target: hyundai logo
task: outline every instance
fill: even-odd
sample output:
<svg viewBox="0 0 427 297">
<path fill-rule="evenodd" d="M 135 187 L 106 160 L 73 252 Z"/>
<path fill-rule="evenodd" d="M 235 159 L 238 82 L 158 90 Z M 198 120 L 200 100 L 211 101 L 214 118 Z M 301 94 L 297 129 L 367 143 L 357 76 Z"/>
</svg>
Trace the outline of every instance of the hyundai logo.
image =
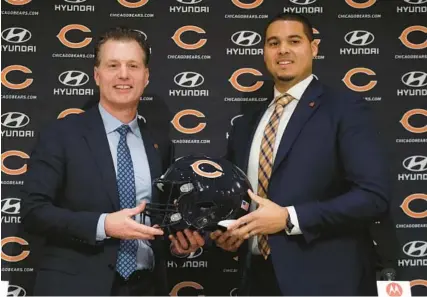
<svg viewBox="0 0 427 297">
<path fill-rule="evenodd" d="M 249 31 L 241 31 L 234 33 L 231 37 L 232 42 L 236 44 L 236 45 L 248 47 L 248 46 L 252 46 L 258 44 L 261 40 L 261 36 L 257 32 Z"/>
<path fill-rule="evenodd" d="M 292 3 L 300 5 L 309 5 L 317 1 L 318 0 L 288 0 Z"/>
<path fill-rule="evenodd" d="M 20 212 L 20 199 L 18 198 L 6 198 L 1 200 L 1 212 L 4 213 L 11 215 L 18 215 Z"/>
<path fill-rule="evenodd" d="M 407 73 L 402 76 L 402 82 L 406 85 L 410 87 L 422 87 L 427 85 L 427 73 L 419 71 L 413 71 Z"/>
<path fill-rule="evenodd" d="M 347 33 L 344 38 L 347 43 L 354 46 L 365 46 L 371 44 L 374 40 L 375 38 L 373 34 L 367 31 L 361 30 L 356 30 Z"/>
<path fill-rule="evenodd" d="M 413 257 L 422 257 L 427 256 L 427 242 L 423 241 L 413 241 L 406 243 L 403 247 L 403 252 L 407 255 Z"/>
<path fill-rule="evenodd" d="M 404 168 L 410 171 L 417 172 L 427 171 L 427 158 L 426 156 L 416 155 L 417 156 L 412 156 L 405 159 L 402 164 Z"/>
<path fill-rule="evenodd" d="M 85 0 L 63 0 L 66 2 L 76 4 L 82 3 L 87 1 Z"/>
<path fill-rule="evenodd" d="M 76 87 L 78 87 L 86 84 L 89 80 L 89 76 L 85 73 L 80 71 L 74 70 L 69 70 L 71 71 L 66 71 L 60 74 L 58 78 L 61 83 L 67 86 Z"/>
<path fill-rule="evenodd" d="M 30 118 L 26 115 L 22 113 L 18 112 L 8 112 L 1 115 L 1 125 L 8 128 L 21 128 L 25 126 L 30 122 Z"/>
<path fill-rule="evenodd" d="M 3 40 L 4 40 L 11 43 L 23 43 L 29 40 L 30 40 L 32 35 L 30 31 L 24 28 L 16 27 L 12 27 L 6 29 L 2 31 L 1 35 Z"/>
<path fill-rule="evenodd" d="M 14 285 L 9 285 L 8 287 L 8 291 L 6 296 L 9 297 L 22 297 L 26 296 L 26 291 L 22 287 Z"/>
<path fill-rule="evenodd" d="M 427 2 L 427 0 L 404 0 L 405 2 L 410 4 L 419 5 Z"/>
<path fill-rule="evenodd" d="M 195 72 L 181 72 L 174 77 L 174 82 L 178 85 L 182 87 L 189 88 L 193 88 L 202 85 L 204 81 L 204 77 L 200 74 Z"/>
<path fill-rule="evenodd" d="M 196 4 L 201 2 L 203 0 L 176 0 L 179 2 L 183 4 L 188 4 L 186 5 L 190 4 L 191 5 Z"/>
</svg>

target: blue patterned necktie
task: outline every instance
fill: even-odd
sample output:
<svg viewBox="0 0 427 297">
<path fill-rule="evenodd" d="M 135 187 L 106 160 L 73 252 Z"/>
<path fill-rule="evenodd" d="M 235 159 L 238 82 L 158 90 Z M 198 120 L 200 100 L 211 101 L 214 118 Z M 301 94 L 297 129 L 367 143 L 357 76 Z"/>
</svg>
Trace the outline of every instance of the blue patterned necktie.
<svg viewBox="0 0 427 297">
<path fill-rule="evenodd" d="M 128 145 L 126 140 L 127 134 L 132 131 L 128 125 L 123 125 L 116 129 L 116 130 L 120 135 L 117 151 L 117 184 L 120 203 L 120 209 L 129 208 L 134 208 L 136 205 L 136 201 L 135 182 L 133 165 Z M 126 279 L 135 271 L 137 266 L 136 262 L 137 244 L 137 240 L 121 240 L 118 255 L 116 266 L 117 271 L 122 277 Z"/>
</svg>

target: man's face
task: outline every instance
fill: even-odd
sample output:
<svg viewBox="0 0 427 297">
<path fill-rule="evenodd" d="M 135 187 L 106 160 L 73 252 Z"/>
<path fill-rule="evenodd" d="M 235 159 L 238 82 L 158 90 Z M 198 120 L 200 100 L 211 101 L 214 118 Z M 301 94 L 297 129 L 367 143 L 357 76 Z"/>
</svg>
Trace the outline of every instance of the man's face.
<svg viewBox="0 0 427 297">
<path fill-rule="evenodd" d="M 101 46 L 99 54 L 99 65 L 94 68 L 94 76 L 96 83 L 99 87 L 100 91 L 100 99 L 101 103 L 106 104 L 112 108 L 125 108 L 137 105 L 148 81 L 149 75 L 149 71 L 144 62 L 145 54 L 143 50 L 137 42 L 132 40 L 109 40 Z"/>
<path fill-rule="evenodd" d="M 267 28 L 264 49 L 264 60 L 267 68 L 276 82 L 299 82 L 312 73 L 312 59 L 317 55 L 318 49 L 317 45 L 314 41 L 310 42 L 308 38 L 304 32 L 304 28 L 302 23 L 295 21 L 285 21 L 279 20 L 274 22 Z"/>
</svg>

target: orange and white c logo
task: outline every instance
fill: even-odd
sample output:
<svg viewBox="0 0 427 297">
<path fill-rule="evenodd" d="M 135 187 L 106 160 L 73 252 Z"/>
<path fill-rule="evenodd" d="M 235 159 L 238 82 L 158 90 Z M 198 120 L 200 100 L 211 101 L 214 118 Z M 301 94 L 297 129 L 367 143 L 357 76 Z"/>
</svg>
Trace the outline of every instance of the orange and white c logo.
<svg viewBox="0 0 427 297">
<path fill-rule="evenodd" d="M 199 175 L 204 177 L 211 178 L 217 178 L 223 175 L 224 174 L 223 171 L 222 167 L 218 164 L 212 161 L 208 160 L 200 160 L 195 162 L 191 165 L 191 166 L 194 172 Z M 213 172 L 209 172 L 203 171 L 199 166 L 203 164 L 208 164 L 214 167 L 219 170 Z"/>
<path fill-rule="evenodd" d="M 413 43 L 408 40 L 408 37 L 409 33 L 416 31 L 420 31 L 424 33 L 427 33 L 427 27 L 419 25 L 414 25 L 416 26 L 411 26 L 407 28 L 403 31 L 399 37 L 399 38 L 403 44 L 407 47 L 411 49 L 423 49 L 427 47 L 427 38 L 424 42 L 417 44 Z"/>
<path fill-rule="evenodd" d="M 400 206 L 405 214 L 409 216 L 410 217 L 418 219 L 423 218 L 427 218 L 427 209 L 421 212 L 416 212 L 412 210 L 411 210 L 409 206 L 412 201 L 420 199 L 421 200 L 425 200 L 426 203 L 427 201 L 427 194 L 417 193 L 406 197 Z"/>
<path fill-rule="evenodd" d="M 263 81 L 257 81 L 254 85 L 247 87 L 243 86 L 238 82 L 238 78 L 240 75 L 248 73 L 257 76 L 262 76 L 261 72 L 255 69 L 251 68 L 243 68 L 236 70 L 229 79 L 229 81 L 234 88 L 239 91 L 244 92 L 253 92 L 261 88 L 264 83 Z"/>
<path fill-rule="evenodd" d="M 253 9 L 259 6 L 263 3 L 264 0 L 255 0 L 254 2 L 250 3 L 243 3 L 239 0 L 232 0 L 232 3 L 236 6 L 243 9 Z"/>
<path fill-rule="evenodd" d="M 175 115 L 171 122 L 175 128 L 177 130 L 182 133 L 187 134 L 195 134 L 201 131 L 206 127 L 206 123 L 199 123 L 196 127 L 192 128 L 186 128 L 181 125 L 180 121 L 182 117 L 192 115 L 200 118 L 204 118 L 205 116 L 204 114 L 197 110 L 190 109 L 186 109 L 179 112 Z"/>
<path fill-rule="evenodd" d="M 71 114 L 79 114 L 84 112 L 84 110 L 77 108 L 71 108 L 67 109 L 63 111 L 58 115 L 57 119 L 60 119 L 65 117 Z"/>
<path fill-rule="evenodd" d="M 207 41 L 207 39 L 201 39 L 195 43 L 191 44 L 186 43 L 181 40 L 181 36 L 184 32 L 191 31 L 202 34 L 206 33 L 205 30 L 199 27 L 190 25 L 187 25 L 180 28 L 176 31 L 172 37 L 172 40 L 180 47 L 184 49 L 191 50 L 199 49 L 205 45 Z"/>
<path fill-rule="evenodd" d="M 23 251 L 18 255 L 14 256 L 10 256 L 4 253 L 3 250 L 4 245 L 8 244 L 9 243 L 16 243 L 25 246 L 29 245 L 29 243 L 25 240 L 19 237 L 6 237 L 1 240 L 1 259 L 8 262 L 18 262 L 23 260 L 28 257 L 29 253 L 31 252 L 27 250 Z"/>
<path fill-rule="evenodd" d="M 360 9 L 364 9 L 369 7 L 373 5 L 377 1 L 375 0 L 368 0 L 363 3 L 358 3 L 353 1 L 355 0 L 345 0 L 345 2 L 349 5 L 354 8 Z"/>
<path fill-rule="evenodd" d="M 30 2 L 32 1 L 30 0 L 6 0 L 7 3 L 18 6 L 24 5 L 29 3 Z"/>
<path fill-rule="evenodd" d="M 28 78 L 22 83 L 16 84 L 12 83 L 7 80 L 7 74 L 12 71 L 20 71 L 24 73 L 32 73 L 32 71 L 28 68 L 24 66 L 20 65 L 11 65 L 4 68 L 1 73 L 1 81 L 4 86 L 10 89 L 12 89 L 17 90 L 26 88 L 32 84 L 33 80 Z"/>
<path fill-rule="evenodd" d="M 312 40 L 318 45 L 320 44 L 321 40 L 320 38 Z M 312 29 L 314 35 L 319 34 L 321 33 L 316 29 L 314 27 L 313 30 Z"/>
<path fill-rule="evenodd" d="M 70 48 L 76 49 L 77 48 L 82 48 L 88 45 L 92 41 L 92 37 L 86 37 L 83 41 L 79 42 L 70 42 L 66 37 L 66 33 L 68 33 L 68 31 L 75 30 L 79 30 L 83 32 L 91 32 L 91 30 L 87 27 L 83 25 L 77 24 L 71 24 L 62 28 L 58 34 L 57 37 L 62 44 Z"/>
<path fill-rule="evenodd" d="M 427 124 L 423 127 L 413 127 L 409 122 L 411 116 L 416 115 L 423 115 L 427 117 L 427 110 L 425 109 L 413 109 L 408 111 L 403 115 L 401 120 L 399 121 L 406 130 L 413 133 L 423 133 L 427 132 Z"/>
<path fill-rule="evenodd" d="M 178 294 L 181 289 L 184 288 L 188 287 L 196 289 L 198 292 L 197 296 L 205 296 L 203 290 L 204 288 L 199 284 L 195 282 L 189 281 L 185 281 L 179 283 L 174 286 L 170 293 L 170 296 L 179 296 Z"/>
<path fill-rule="evenodd" d="M 135 2 L 131 2 L 124 0 L 118 0 L 119 3 L 123 6 L 129 8 L 137 8 L 143 6 L 147 4 L 149 0 L 142 0 Z"/>
<path fill-rule="evenodd" d="M 423 286 L 427 287 L 427 280 L 419 279 L 414 280 L 410 281 L 410 285 L 411 287 L 416 286 Z"/>
<path fill-rule="evenodd" d="M 19 175 L 24 174 L 27 170 L 27 164 L 23 165 L 21 168 L 17 169 L 10 169 L 4 165 L 4 160 L 9 157 L 14 156 L 15 156 L 19 157 L 23 159 L 29 159 L 30 157 L 25 153 L 21 151 L 14 150 L 10 150 L 5 152 L 1 154 L 1 169 L 5 174 L 12 175 Z"/>
<path fill-rule="evenodd" d="M 352 83 L 351 79 L 353 75 L 357 74 L 358 73 L 364 73 L 368 75 L 376 75 L 376 73 L 368 68 L 358 67 L 359 68 L 354 68 L 348 71 L 342 80 L 348 88 L 354 91 L 359 92 L 365 92 L 370 90 L 375 87 L 376 83 L 377 85 L 377 80 L 372 80 L 367 84 L 363 86 L 358 86 Z"/>
</svg>

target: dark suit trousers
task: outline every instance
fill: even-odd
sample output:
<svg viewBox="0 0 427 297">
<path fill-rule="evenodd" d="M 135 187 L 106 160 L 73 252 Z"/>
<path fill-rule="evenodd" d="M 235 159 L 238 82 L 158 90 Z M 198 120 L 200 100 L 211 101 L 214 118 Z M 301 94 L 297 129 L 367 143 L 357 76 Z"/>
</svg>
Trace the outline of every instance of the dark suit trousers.
<svg viewBox="0 0 427 297">
<path fill-rule="evenodd" d="M 251 267 L 249 272 L 250 278 L 250 287 L 249 292 L 250 296 L 281 296 L 283 295 L 278 285 L 277 278 L 276 278 L 272 262 L 269 256 L 266 261 L 263 256 L 253 255 L 251 261 Z"/>
<path fill-rule="evenodd" d="M 136 271 L 132 273 L 128 280 L 123 279 L 120 275 L 116 272 L 111 292 L 112 296 L 155 296 L 155 284 L 154 273 L 148 270 L 143 270 L 141 271 Z"/>
</svg>

